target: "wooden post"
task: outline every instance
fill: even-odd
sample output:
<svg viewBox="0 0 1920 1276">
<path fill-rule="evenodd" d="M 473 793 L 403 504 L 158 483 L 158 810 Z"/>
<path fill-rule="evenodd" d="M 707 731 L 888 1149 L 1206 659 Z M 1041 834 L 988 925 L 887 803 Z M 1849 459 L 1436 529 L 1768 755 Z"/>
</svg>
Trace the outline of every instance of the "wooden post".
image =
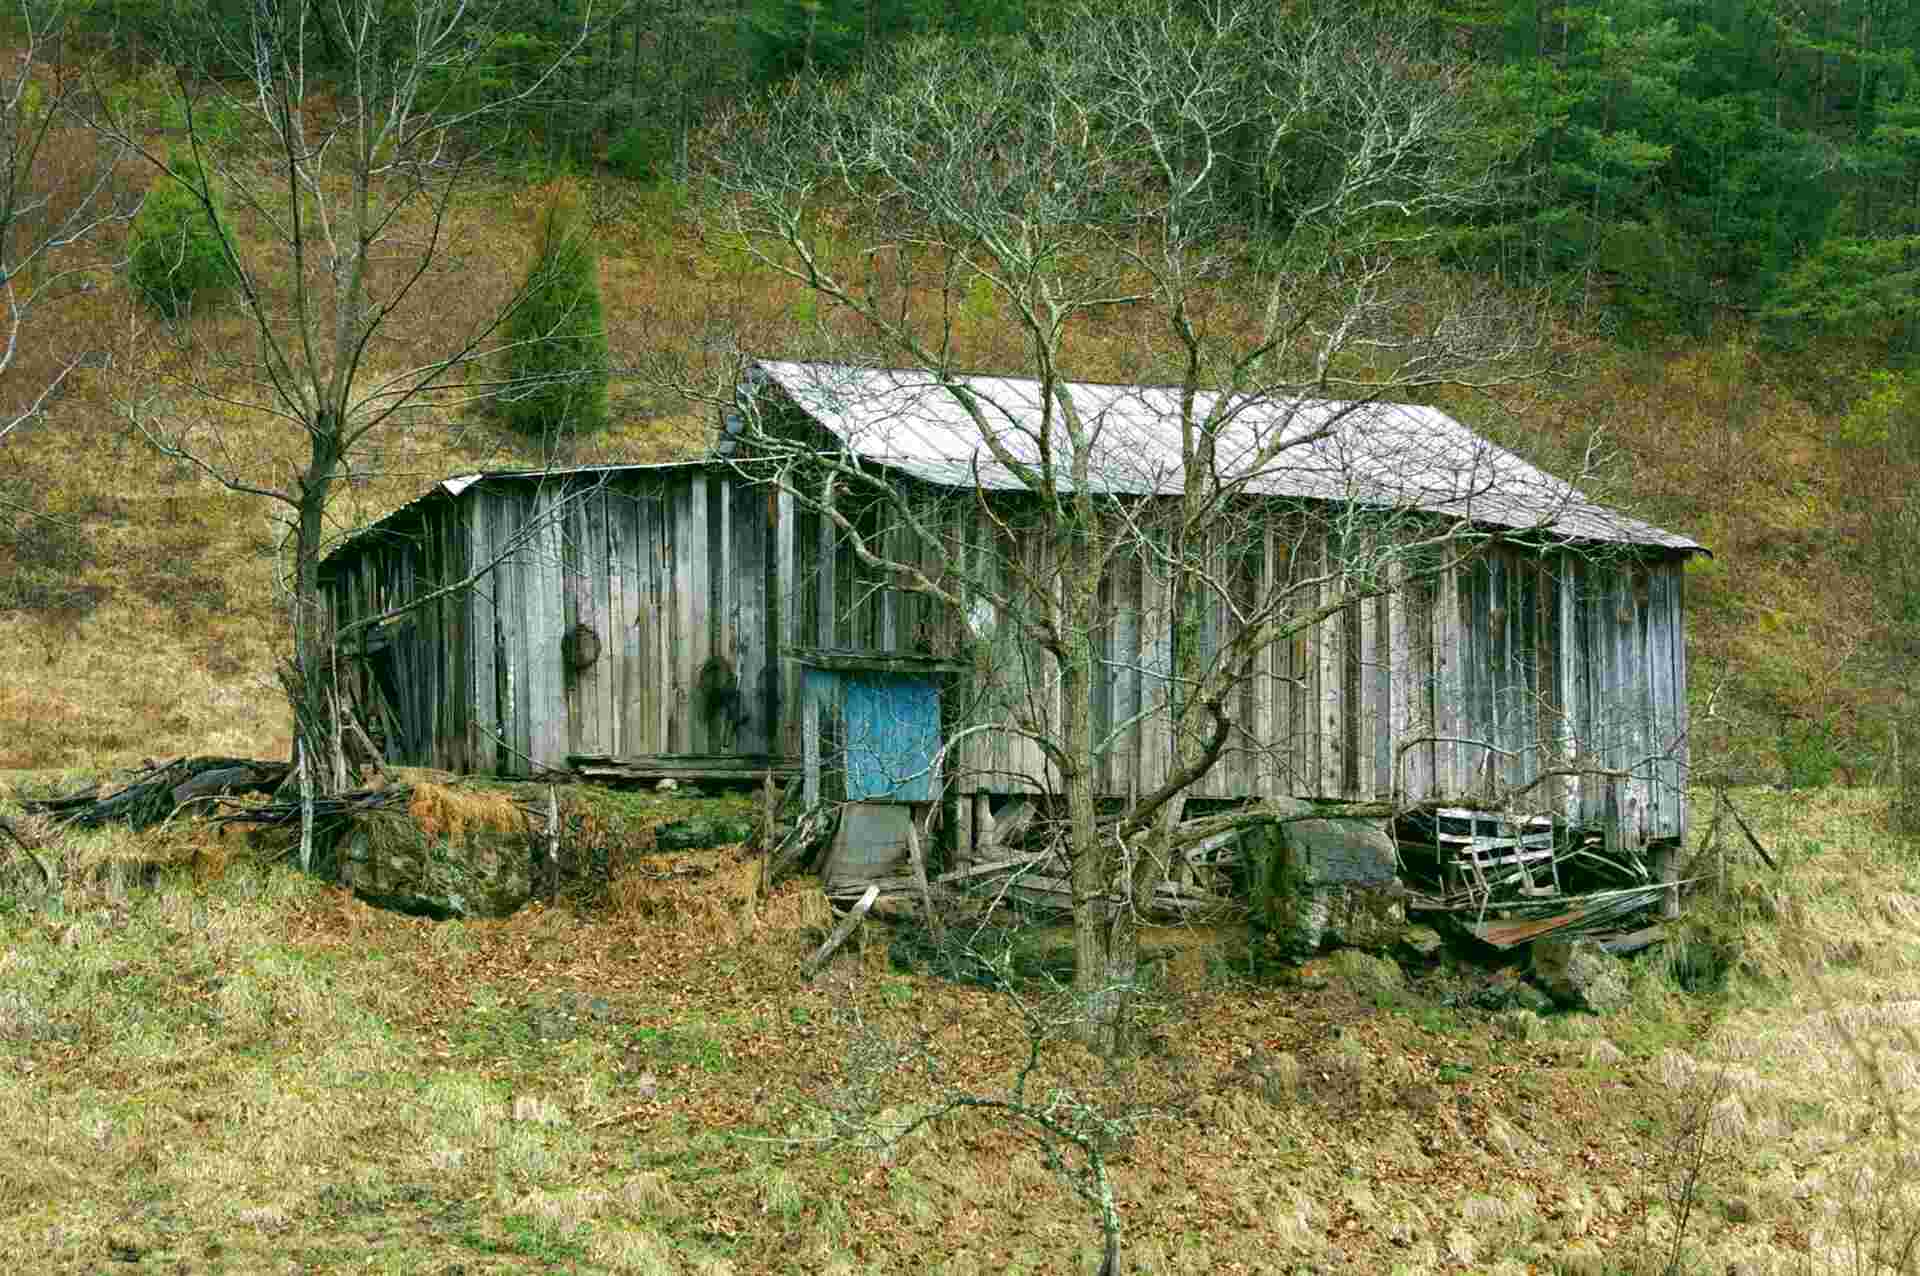
<svg viewBox="0 0 1920 1276">
<path fill-rule="evenodd" d="M 914 821 L 910 818 L 907 825 L 907 844 L 910 864 L 915 883 L 920 895 L 927 925 L 936 946 L 944 948 L 945 932 L 931 893 L 922 852 L 922 841 L 916 830 Z"/>
<path fill-rule="evenodd" d="M 330 792 L 337 793 L 345 791 L 348 786 L 348 773 L 345 755 L 343 713 L 338 663 L 338 641 L 329 644 L 331 685 L 330 706 L 333 720 L 331 737 L 333 772 Z"/>
<path fill-rule="evenodd" d="M 1652 866 L 1656 879 L 1668 885 L 1663 899 L 1662 916 L 1668 920 L 1677 920 L 1681 914 L 1678 882 L 1680 868 L 1676 842 L 1663 842 L 1654 849 L 1652 856 Z"/>
<path fill-rule="evenodd" d="M 974 804 L 972 795 L 960 794 L 954 803 L 953 854 L 952 869 L 961 869 L 969 866 L 974 860 Z"/>
<path fill-rule="evenodd" d="M 764 849 L 770 851 L 774 844 L 776 816 L 772 769 L 764 771 L 762 789 L 762 831 L 761 844 Z"/>
<path fill-rule="evenodd" d="M 978 858 L 990 858 L 995 842 L 994 835 L 995 823 L 991 811 L 989 795 L 983 791 L 973 794 L 973 825 L 974 845 Z"/>
<path fill-rule="evenodd" d="M 299 774 L 301 797 L 301 831 L 299 853 L 302 873 L 311 871 L 314 824 L 314 809 L 310 754 L 304 738 L 296 739 L 296 762 Z"/>
<path fill-rule="evenodd" d="M 857 902 L 817 951 L 802 964 L 802 977 L 810 980 L 858 926 L 878 898 L 879 886 L 870 884 Z"/>
<path fill-rule="evenodd" d="M 556 787 L 550 783 L 547 806 L 547 833 L 546 862 L 549 900 L 555 901 L 559 899 L 560 878 L 559 849 L 559 817 Z"/>
</svg>

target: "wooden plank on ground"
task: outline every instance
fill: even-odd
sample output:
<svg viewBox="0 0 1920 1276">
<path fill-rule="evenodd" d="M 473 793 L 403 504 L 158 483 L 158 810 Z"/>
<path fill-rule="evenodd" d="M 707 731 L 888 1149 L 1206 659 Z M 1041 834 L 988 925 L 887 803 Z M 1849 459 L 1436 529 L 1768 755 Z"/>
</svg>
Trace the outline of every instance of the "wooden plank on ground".
<svg viewBox="0 0 1920 1276">
<path fill-rule="evenodd" d="M 813 955 L 802 965 L 802 977 L 810 980 L 860 924 L 879 896 L 879 886 L 869 884 L 858 901 Z"/>
</svg>

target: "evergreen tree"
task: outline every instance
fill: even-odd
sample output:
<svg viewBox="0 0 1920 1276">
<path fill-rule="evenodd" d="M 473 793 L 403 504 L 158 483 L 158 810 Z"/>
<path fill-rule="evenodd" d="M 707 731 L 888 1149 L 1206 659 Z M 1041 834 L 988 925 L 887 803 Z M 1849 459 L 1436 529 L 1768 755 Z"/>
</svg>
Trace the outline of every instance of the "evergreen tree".
<svg viewBox="0 0 1920 1276">
<path fill-rule="evenodd" d="M 130 279 L 146 303 L 170 319 L 184 315 L 199 296 L 233 283 L 233 268 L 222 227 L 222 212 L 218 192 L 198 164 L 178 152 L 168 158 L 171 174 L 161 173 L 145 199 L 130 231 Z"/>
<path fill-rule="evenodd" d="M 533 436 L 596 432 L 607 426 L 607 347 L 595 252 L 574 201 L 564 195 L 555 199 L 542 216 L 535 256 L 525 284 L 523 298 L 510 320 L 506 375 L 509 385 L 502 398 L 506 419 L 518 431 Z"/>
</svg>

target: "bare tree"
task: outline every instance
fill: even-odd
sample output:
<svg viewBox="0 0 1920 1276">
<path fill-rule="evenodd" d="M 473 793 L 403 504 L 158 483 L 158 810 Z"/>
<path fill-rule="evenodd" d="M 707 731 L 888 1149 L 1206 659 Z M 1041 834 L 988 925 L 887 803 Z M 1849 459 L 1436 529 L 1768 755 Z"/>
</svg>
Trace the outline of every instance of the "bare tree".
<svg viewBox="0 0 1920 1276">
<path fill-rule="evenodd" d="M 61 393 L 67 378 L 91 353 L 82 349 L 57 350 L 49 360 L 28 358 L 27 328 L 64 297 L 90 290 L 107 259 L 82 253 L 105 224 L 127 219 L 138 205 L 118 185 L 123 148 L 109 140 L 95 139 L 74 107 L 87 88 L 82 61 L 68 42 L 66 0 L 19 0 L 10 7 L 10 61 L 0 72 L 0 327 L 1 440 L 34 418 Z M 30 380 L 25 387 L 17 383 L 24 372 Z"/>
<path fill-rule="evenodd" d="M 297 737 L 315 759 L 329 713 L 322 671 L 331 645 L 319 618 L 319 571 L 335 489 L 376 463 L 383 438 L 507 390 L 495 373 L 504 344 L 503 326 L 527 290 L 464 314 L 447 313 L 445 284 L 467 265 L 453 231 L 453 215 L 489 178 L 492 147 L 510 106 L 542 90 L 546 76 L 528 76 L 511 95 L 491 97 L 483 76 L 492 40 L 502 31 L 491 5 L 474 0 L 326 0 L 259 0 L 244 29 L 244 48 L 195 47 L 220 33 L 183 30 L 173 49 L 173 150 L 155 147 L 145 120 L 113 110 L 104 94 L 94 124 L 105 136 L 140 153 L 159 177 L 191 189 L 220 239 L 233 279 L 231 303 L 246 317 L 250 348 L 237 351 L 195 344 L 190 324 L 170 333 L 179 343 L 154 380 L 128 396 L 124 409 L 135 427 L 162 453 L 185 462 L 229 489 L 275 502 L 285 513 L 291 550 L 287 581 L 294 631 L 290 689 Z M 235 412 L 281 422 L 294 460 L 252 455 L 223 436 L 222 419 Z M 248 67 L 243 81 L 221 80 L 205 67 Z M 257 231 L 243 238 L 233 226 L 242 217 Z M 557 64 L 586 37 L 584 24 Z"/>
<path fill-rule="evenodd" d="M 1069 5 L 1026 41 L 985 45 L 911 41 L 844 83 L 805 82 L 740 110 L 717 138 L 709 169 L 717 222 L 760 259 L 825 301 L 840 358 L 909 370 L 884 385 L 824 368 L 799 395 L 868 424 L 869 440 L 797 438 L 766 395 L 748 393 L 733 412 L 738 454 L 848 538 L 875 587 L 916 593 L 973 622 L 972 638 L 999 647 L 981 666 L 1000 673 L 999 724 L 1033 743 L 1032 784 L 1061 797 L 1069 830 L 1078 973 L 1090 1045 L 1121 1045 L 1137 950 L 1137 905 L 1167 870 L 1184 799 L 1233 749 L 1250 748 L 1235 698 L 1287 639 L 1446 572 L 1487 538 L 1548 527 L 1573 493 L 1508 456 L 1382 405 L 1441 386 L 1493 386 L 1537 375 L 1544 365 L 1537 306 L 1426 265 L 1430 227 L 1501 198 L 1496 158 L 1476 142 L 1465 68 L 1423 52 L 1410 32 L 1370 18 L 1304 17 L 1250 0 Z M 960 507 L 886 464 L 892 429 L 935 419 L 963 436 Z M 1169 724 L 1168 764 L 1110 820 L 1099 811 L 1100 778 L 1118 736 L 1153 717 Z M 985 298 L 1020 341 L 1019 382 L 970 377 L 957 366 L 956 324 Z M 1144 392 L 1075 389 L 1091 322 L 1125 325 Z M 1131 645 L 1150 693 L 1098 724 L 1093 705 L 1118 670 L 1105 637 L 1119 624 L 1165 636 Z M 1147 577 L 1131 617 L 1108 596 L 1120 567 Z M 1504 532 L 1479 517 L 1498 492 Z M 1252 305 L 1222 304 L 1222 279 Z"/>
</svg>

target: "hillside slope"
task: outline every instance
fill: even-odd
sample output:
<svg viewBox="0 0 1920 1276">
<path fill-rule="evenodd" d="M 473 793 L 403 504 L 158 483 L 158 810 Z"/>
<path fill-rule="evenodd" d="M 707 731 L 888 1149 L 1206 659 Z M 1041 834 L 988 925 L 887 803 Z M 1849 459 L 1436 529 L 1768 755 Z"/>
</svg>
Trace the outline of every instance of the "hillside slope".
<svg viewBox="0 0 1920 1276">
<path fill-rule="evenodd" d="M 1736 328 L 1712 339 L 1634 350 L 1579 336 L 1575 375 L 1542 387 L 1524 402 L 1448 401 L 1453 412 L 1552 468 L 1577 459 L 1597 425 L 1614 453 L 1602 497 L 1713 546 L 1689 576 L 1695 696 L 1702 715 L 1695 756 L 1710 768 L 1799 783 L 1867 776 L 1882 753 L 1905 670 L 1896 515 L 1920 474 L 1901 438 L 1920 434 L 1920 388 L 1871 367 L 1864 348 L 1770 356 Z M 47 417 L 0 449 L 0 495 L 38 506 L 54 520 L 1 522 L 0 767 L 94 767 L 189 751 L 283 754 L 289 741 L 272 669 L 286 642 L 274 577 L 284 527 L 270 503 L 231 493 L 149 449 L 127 424 L 127 405 L 153 393 L 157 342 L 124 287 L 112 286 L 64 316 L 60 339 L 112 350 L 113 366 L 83 374 Z M 820 348 L 823 330 L 816 306 L 728 245 L 706 238 L 670 195 L 607 179 L 590 190 L 604 249 L 602 276 L 615 365 L 637 367 L 663 352 L 693 365 L 736 348 L 798 355 Z M 412 424 L 348 485 L 333 509 L 338 532 L 371 520 L 448 473 L 541 463 L 539 448 L 480 417 Z M 514 186 L 460 209 L 461 241 L 491 268 L 436 282 L 419 313 L 466 312 L 520 271 L 549 188 Z M 565 460 L 652 460 L 697 452 L 707 427 L 703 412 L 634 380 L 615 381 L 611 432 L 567 447 Z M 964 362 L 983 369 L 1019 369 L 1017 334 L 984 306 L 961 313 L 954 334 Z M 1078 374 L 1127 381 L 1136 344 L 1124 314 L 1073 335 Z M 222 443 L 268 468 L 292 462 L 288 439 L 271 418 L 222 410 Z M 211 340 L 246 339 L 217 312 L 197 321 Z M 1223 314 L 1238 305 L 1230 277 L 1217 285 Z M 175 412 L 205 411 L 189 400 L 172 402 Z"/>
</svg>

